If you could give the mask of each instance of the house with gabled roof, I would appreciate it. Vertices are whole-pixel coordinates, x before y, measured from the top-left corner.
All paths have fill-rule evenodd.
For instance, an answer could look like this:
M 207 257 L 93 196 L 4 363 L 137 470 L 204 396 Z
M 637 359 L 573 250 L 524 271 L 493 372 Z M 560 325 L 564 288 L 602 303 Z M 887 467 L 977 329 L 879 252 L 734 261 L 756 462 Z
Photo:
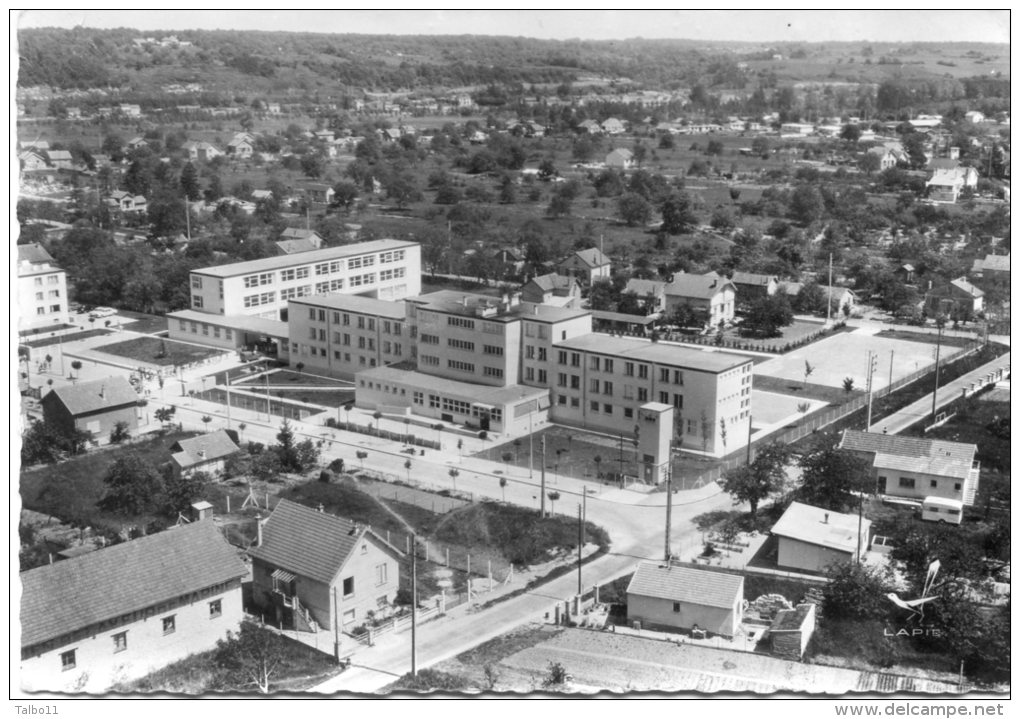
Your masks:
M 219 474 L 223 469 L 227 459 L 241 451 L 238 446 L 224 429 L 177 441 L 170 447 L 171 457 L 171 466 L 175 477 L 189 476 L 201 471 L 210 475 Z
M 858 554 L 866 551 L 869 544 L 871 521 L 853 514 L 839 513 L 793 501 L 771 530 L 772 535 L 778 539 L 778 566 L 823 573 L 830 565 L 855 560 Z
M 637 298 L 639 306 L 645 308 L 649 315 L 662 312 L 666 309 L 666 298 L 665 289 L 667 284 L 665 281 L 636 278 L 630 278 L 625 287 L 623 293 L 633 293 Z
M 193 141 L 189 141 L 181 147 L 187 154 L 190 161 L 208 161 L 216 157 L 225 154 L 212 144 L 204 141 L 199 142 Z
M 607 167 L 624 170 L 633 168 L 636 164 L 633 151 L 627 148 L 617 148 L 606 154 L 605 163 Z
M 971 272 L 975 277 L 992 280 L 996 279 L 1009 281 L 1010 275 L 1010 254 L 1000 255 L 986 254 L 984 258 L 974 260 Z
M 856 453 L 871 463 L 877 494 L 921 502 L 931 496 L 963 502 L 965 506 L 973 506 L 980 479 L 980 462 L 976 460 L 977 446 L 973 444 L 866 432 L 855 430 L 845 430 L 839 445 L 840 449 Z
M 688 307 L 700 316 L 706 327 L 716 327 L 720 322 L 731 323 L 735 315 L 735 306 L 737 293 L 735 285 L 729 280 L 714 273 L 703 275 L 679 273 L 673 276 L 665 288 L 667 314 L 671 315 L 682 305 Z
M 741 304 L 745 305 L 775 294 L 779 286 L 778 277 L 774 275 L 769 275 L 747 272 L 735 271 L 730 279 L 734 285 Z
M 574 277 L 583 285 L 588 285 L 600 279 L 609 279 L 611 275 L 611 261 L 599 248 L 590 248 L 583 250 L 576 251 L 558 264 L 557 269 L 558 273 Z
M 252 157 L 254 150 L 254 142 L 250 135 L 246 133 L 239 133 L 232 138 L 226 147 L 226 154 L 231 155 L 238 158 L 245 159 Z
M 18 158 L 23 170 L 28 171 L 44 170 L 49 166 L 46 158 L 41 151 L 30 149 L 19 153 Z
M 711 634 L 732 637 L 737 634 L 743 619 L 744 581 L 743 576 L 680 565 L 669 565 L 652 562 L 642 562 L 634 574 L 627 588 L 627 618 L 629 622 L 640 622 L 641 629 L 703 630 Z
M 553 305 L 561 307 L 576 308 L 580 306 L 581 296 L 581 288 L 577 280 L 572 277 L 555 273 L 550 273 L 534 277 L 523 286 L 521 292 L 521 299 L 527 302 Z
M 494 255 L 495 261 L 500 264 L 505 274 L 518 274 L 523 270 L 526 259 L 524 252 L 518 248 L 512 247 L 499 248 Z
M 971 318 L 984 311 L 984 291 L 962 277 L 941 286 L 936 287 L 927 293 L 925 300 L 925 304 L 929 312 L 936 314 L 940 313 L 949 316 L 962 316 L 966 318 Z
M 302 631 L 326 631 L 331 639 L 340 630 L 347 632 L 375 616 L 383 616 L 391 610 L 399 584 L 399 565 L 405 554 L 386 541 L 367 526 L 286 500 L 281 500 L 268 518 L 259 522 L 257 545 L 251 549 L 253 585 L 253 601 L 278 625 Z
M 608 118 L 601 124 L 601 128 L 604 133 L 611 135 L 621 134 L 627 131 L 623 122 L 616 118 Z
M 281 234 L 279 240 L 274 243 L 279 255 L 285 255 L 294 254 L 321 249 L 323 245 L 323 238 L 314 230 L 299 228 L 286 228 Z
M 20 573 L 21 690 L 59 692 L 104 692 L 117 682 L 138 678 L 188 656 L 215 648 L 217 642 L 238 630 L 243 616 L 240 581 L 247 575 L 247 567 L 210 519 L 183 525 Z
M 137 429 L 140 420 L 139 396 L 129 382 L 120 374 L 97 380 L 55 387 L 41 398 L 44 420 L 62 433 L 69 434 L 74 430 L 89 431 L 97 441 L 108 436 L 118 422 L 125 422 L 129 430 Z

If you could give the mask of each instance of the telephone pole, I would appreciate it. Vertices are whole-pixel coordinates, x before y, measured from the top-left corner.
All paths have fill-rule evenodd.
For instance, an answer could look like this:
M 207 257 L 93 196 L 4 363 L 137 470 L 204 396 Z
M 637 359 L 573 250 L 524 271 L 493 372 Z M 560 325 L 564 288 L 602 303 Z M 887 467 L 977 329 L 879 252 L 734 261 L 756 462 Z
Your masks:
M 872 414 L 872 401 L 873 395 L 872 391 L 873 383 L 873 375 L 877 367 L 877 354 L 869 350 L 868 355 L 867 395 L 868 394 L 867 414 L 866 431 L 870 431 Z
M 938 333 L 935 358 L 935 379 L 933 391 L 932 408 L 932 421 L 934 424 L 937 410 L 937 393 L 939 381 L 939 367 L 941 343 L 944 321 L 941 316 L 936 319 L 938 327 Z
M 543 520 L 546 516 L 545 510 L 546 480 L 545 472 L 546 458 L 546 446 L 545 435 L 543 435 L 540 440 L 541 446 L 541 479 L 540 492 L 541 496 L 540 511 L 540 515 Z
M 667 459 L 666 478 L 666 491 L 667 495 L 666 510 L 665 542 L 664 555 L 664 560 L 669 563 L 671 556 L 671 527 L 672 493 L 672 443 L 670 443 L 670 451 Z
M 584 539 L 584 527 L 582 517 L 582 506 L 579 502 L 578 509 L 578 587 L 577 591 L 579 596 L 583 594 L 582 575 L 582 555 Z
M 416 535 L 412 533 L 411 538 L 411 629 L 411 676 L 417 677 L 416 642 L 417 593 L 416 576 Z

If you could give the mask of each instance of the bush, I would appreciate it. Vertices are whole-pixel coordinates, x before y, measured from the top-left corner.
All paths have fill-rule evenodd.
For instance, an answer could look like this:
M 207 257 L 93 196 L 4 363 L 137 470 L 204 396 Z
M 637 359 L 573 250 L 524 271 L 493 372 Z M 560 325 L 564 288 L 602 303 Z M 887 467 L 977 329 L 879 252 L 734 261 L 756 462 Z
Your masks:
M 332 473 L 327 469 L 321 471 L 319 475 L 319 482 L 325 483 L 329 483 L 332 481 L 333 477 Z

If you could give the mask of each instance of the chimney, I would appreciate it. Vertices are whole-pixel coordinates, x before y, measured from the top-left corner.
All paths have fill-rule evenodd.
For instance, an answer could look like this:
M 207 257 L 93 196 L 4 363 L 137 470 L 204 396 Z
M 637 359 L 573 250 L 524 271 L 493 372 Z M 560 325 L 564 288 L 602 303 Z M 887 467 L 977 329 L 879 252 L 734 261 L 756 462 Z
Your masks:
M 205 459 L 206 457 L 206 452 L 204 448 L 202 448 L 198 450 L 197 454 L 200 459 Z
M 260 513 L 257 513 L 255 518 L 256 522 L 257 535 L 256 542 L 256 546 L 261 547 L 263 543 L 263 521 Z
M 535 304 L 533 308 L 533 313 L 536 317 L 539 313 L 539 305 Z
M 323 503 L 320 502 L 317 506 L 317 511 L 320 513 L 324 513 L 324 507 Z
M 105 383 L 103 386 L 102 384 L 99 393 L 99 397 L 101 398 L 105 398 Z
M 826 524 L 828 524 L 829 517 L 829 513 L 827 512 L 825 513 L 824 514 L 824 519 L 823 523 Z
M 468 301 L 469 299 L 467 295 L 464 295 L 462 299 L 462 304 L 464 307 L 468 307 Z

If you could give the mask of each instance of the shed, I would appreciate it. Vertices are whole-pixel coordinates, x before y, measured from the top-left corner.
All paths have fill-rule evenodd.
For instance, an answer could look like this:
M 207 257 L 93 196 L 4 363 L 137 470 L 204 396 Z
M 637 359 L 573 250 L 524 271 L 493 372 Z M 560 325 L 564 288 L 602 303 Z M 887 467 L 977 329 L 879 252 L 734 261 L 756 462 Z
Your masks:
M 815 605 L 811 603 L 798 604 L 794 609 L 785 609 L 778 612 L 769 629 L 769 636 L 772 653 L 783 658 L 800 660 L 804 653 L 816 627 L 816 616 Z
M 772 529 L 772 534 L 778 538 L 778 562 L 779 566 L 822 573 L 829 565 L 854 559 L 859 547 L 862 552 L 867 549 L 871 521 L 854 515 L 835 512 L 797 502 L 793 502 Z
M 736 635 L 743 618 L 744 580 L 742 576 L 684 566 L 643 562 L 632 577 L 627 589 L 627 615 L 629 620 L 640 622 L 642 627 L 691 630 L 700 629 L 727 637 Z
M 94 440 L 107 436 L 118 422 L 125 422 L 129 430 L 137 428 L 139 419 L 138 396 L 135 390 L 123 376 L 115 375 L 103 379 L 55 388 L 41 399 L 45 420 L 66 434 L 75 429 L 92 432 Z

